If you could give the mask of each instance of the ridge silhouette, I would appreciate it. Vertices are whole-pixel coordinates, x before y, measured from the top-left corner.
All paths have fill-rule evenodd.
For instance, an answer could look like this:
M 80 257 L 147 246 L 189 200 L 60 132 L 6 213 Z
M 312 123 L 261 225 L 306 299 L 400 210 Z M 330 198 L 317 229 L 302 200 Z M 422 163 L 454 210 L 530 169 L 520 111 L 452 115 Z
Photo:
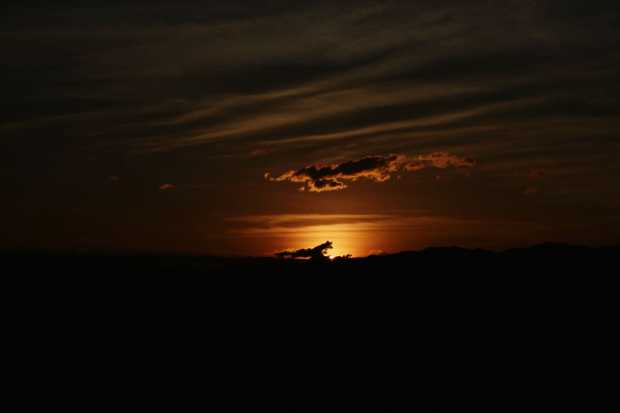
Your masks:
M 483 276 L 490 276 L 495 280 L 510 281 L 509 275 L 517 276 L 519 280 L 536 279 L 535 283 L 553 279 L 571 279 L 576 275 L 610 275 L 610 269 L 617 267 L 620 246 L 591 247 L 549 243 L 500 251 L 451 247 L 435 247 L 422 250 L 359 257 L 343 256 L 330 259 L 326 254 L 334 246 L 330 240 L 316 247 L 276 253 L 272 256 L 252 257 L 233 257 L 172 254 L 93 252 L 67 251 L 63 252 L 37 251 L 0 251 L 0 257 L 6 270 L 19 269 L 19 273 L 49 274 L 52 269 L 61 273 L 87 275 L 97 274 L 109 276 L 123 272 L 136 273 L 239 273 L 246 275 L 281 274 L 291 275 L 306 274 L 320 277 L 331 274 L 358 276 L 362 274 L 385 277 L 404 277 L 411 281 L 438 280 L 442 277 L 461 280 L 476 280 Z

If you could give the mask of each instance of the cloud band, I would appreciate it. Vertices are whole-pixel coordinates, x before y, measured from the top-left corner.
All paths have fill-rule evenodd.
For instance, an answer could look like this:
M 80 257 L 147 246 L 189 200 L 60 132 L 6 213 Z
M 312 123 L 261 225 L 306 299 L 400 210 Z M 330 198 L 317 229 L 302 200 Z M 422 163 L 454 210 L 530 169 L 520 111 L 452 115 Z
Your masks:
M 268 172 L 264 175 L 267 180 L 274 182 L 282 182 L 286 181 L 304 184 L 298 189 L 302 191 L 317 192 L 336 191 L 348 188 L 349 184 L 363 178 L 376 182 L 384 182 L 390 179 L 392 174 L 401 171 L 414 172 L 429 168 L 447 169 L 451 167 L 462 168 L 475 166 L 475 160 L 468 158 L 462 158 L 446 152 L 436 152 L 430 154 L 411 157 L 400 154 L 395 154 L 384 156 L 369 156 L 361 159 L 348 161 L 339 164 L 325 165 L 316 164 L 307 166 L 298 170 L 290 170 L 278 176 L 273 176 Z

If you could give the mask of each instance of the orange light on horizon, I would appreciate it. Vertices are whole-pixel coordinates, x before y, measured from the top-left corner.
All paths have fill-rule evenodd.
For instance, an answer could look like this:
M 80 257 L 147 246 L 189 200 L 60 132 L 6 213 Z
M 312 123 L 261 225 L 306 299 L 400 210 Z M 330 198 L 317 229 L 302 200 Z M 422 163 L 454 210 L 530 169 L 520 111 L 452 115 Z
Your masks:
M 361 257 L 379 253 L 388 253 L 420 249 L 430 246 L 461 246 L 475 248 L 484 247 L 485 239 L 499 239 L 500 235 L 519 237 L 519 231 L 527 227 L 523 222 L 498 221 L 456 218 L 411 213 L 407 215 L 355 214 L 283 214 L 247 216 L 230 219 L 238 227 L 229 231 L 246 244 L 253 244 L 253 251 L 261 255 L 272 255 L 278 252 L 313 248 L 328 241 L 332 242 L 333 248 L 325 252 L 332 258 L 349 255 Z
M 314 225 L 298 228 L 296 232 L 288 234 L 289 241 L 295 249 L 306 248 L 312 247 L 328 241 L 333 242 L 333 248 L 328 251 L 328 255 L 332 258 L 349 254 L 353 256 L 367 256 L 373 248 L 371 244 L 371 239 L 376 237 L 369 233 L 372 229 L 368 223 L 348 223 L 346 224 L 336 224 Z

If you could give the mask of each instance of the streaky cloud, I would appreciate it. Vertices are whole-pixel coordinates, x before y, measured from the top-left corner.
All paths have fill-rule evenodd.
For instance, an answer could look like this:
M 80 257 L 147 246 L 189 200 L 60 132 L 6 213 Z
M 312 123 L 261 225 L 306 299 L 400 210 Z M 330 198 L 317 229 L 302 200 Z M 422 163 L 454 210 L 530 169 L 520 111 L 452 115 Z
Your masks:
M 473 159 L 460 157 L 446 152 L 434 152 L 434 153 L 412 157 L 401 154 L 393 154 L 385 156 L 368 156 L 361 159 L 348 161 L 339 164 L 325 165 L 318 164 L 310 165 L 298 170 L 290 170 L 278 176 L 273 176 L 268 172 L 263 175 L 265 179 L 272 182 L 283 182 L 287 181 L 304 184 L 299 189 L 300 191 L 317 192 L 339 191 L 348 188 L 350 183 L 364 178 L 377 183 L 389 181 L 393 173 L 401 171 L 414 172 L 429 168 L 445 169 L 450 167 L 467 168 L 477 165 Z
M 441 169 L 445 169 L 451 167 L 455 167 L 459 168 L 466 167 L 474 167 L 477 162 L 470 158 L 463 158 L 444 152 L 436 152 L 428 155 L 420 155 L 406 165 L 405 168 L 408 171 L 419 171 L 431 167 Z

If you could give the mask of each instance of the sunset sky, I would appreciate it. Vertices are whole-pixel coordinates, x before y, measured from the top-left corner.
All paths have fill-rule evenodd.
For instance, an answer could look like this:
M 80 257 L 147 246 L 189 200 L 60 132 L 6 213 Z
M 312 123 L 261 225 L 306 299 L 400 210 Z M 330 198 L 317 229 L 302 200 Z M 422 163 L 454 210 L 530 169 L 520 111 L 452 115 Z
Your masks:
M 620 2 L 616 0 L 579 0 L 241 1 L 92 1 L 86 2 L 20 2 L 4 7 L 0 19 L 2 114 L 0 118 L 0 176 L 2 180 L 0 248 L 105 251 L 182 252 L 224 255 L 262 255 L 334 242 L 333 254 L 365 255 L 447 245 L 501 249 L 550 241 L 595 245 L 620 244 Z

